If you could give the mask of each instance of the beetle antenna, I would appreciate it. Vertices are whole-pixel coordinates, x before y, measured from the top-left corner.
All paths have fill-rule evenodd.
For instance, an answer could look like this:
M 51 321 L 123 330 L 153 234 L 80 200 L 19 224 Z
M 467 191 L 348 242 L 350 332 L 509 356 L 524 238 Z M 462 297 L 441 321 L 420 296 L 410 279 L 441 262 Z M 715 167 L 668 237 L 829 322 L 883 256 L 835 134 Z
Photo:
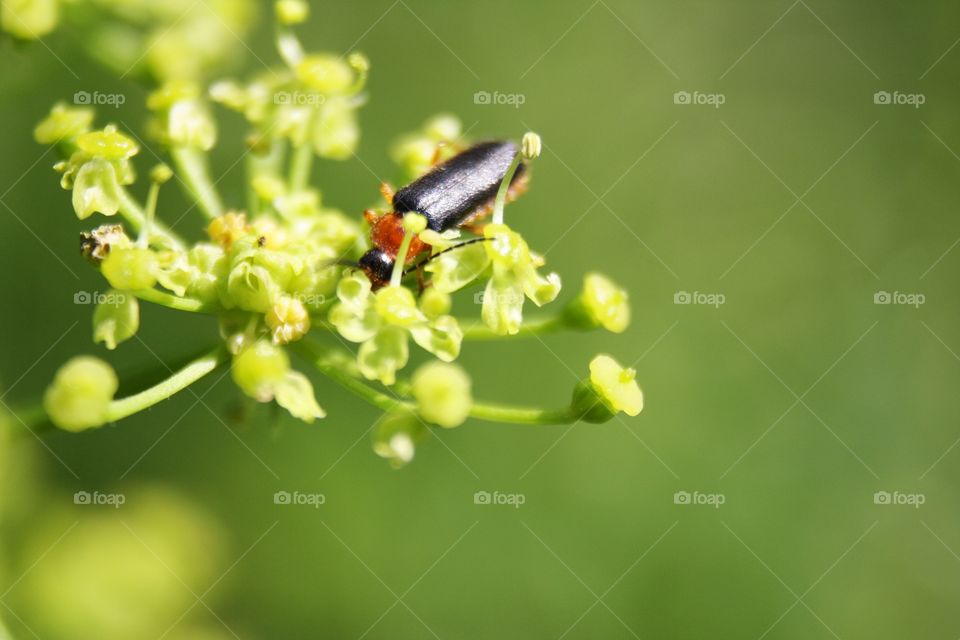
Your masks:
M 422 260 L 416 264 L 406 269 L 403 273 L 404 276 L 414 272 L 436 258 L 446 253 L 463 247 L 469 245 L 489 240 L 492 238 L 481 237 L 468 240 L 442 250 Z
M 324 267 L 339 266 L 345 266 L 355 268 L 359 268 L 359 262 L 353 260 L 339 259 L 327 261 L 323 264 Z

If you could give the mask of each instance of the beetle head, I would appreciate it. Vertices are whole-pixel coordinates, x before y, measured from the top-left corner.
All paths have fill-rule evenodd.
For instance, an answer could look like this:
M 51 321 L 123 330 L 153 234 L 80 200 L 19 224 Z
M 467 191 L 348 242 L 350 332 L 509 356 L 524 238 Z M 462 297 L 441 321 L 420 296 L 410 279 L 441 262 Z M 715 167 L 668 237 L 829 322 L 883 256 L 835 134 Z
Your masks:
M 378 248 L 373 248 L 368 251 L 360 258 L 358 266 L 367 276 L 376 289 L 389 283 L 392 273 L 395 260 L 382 250 Z

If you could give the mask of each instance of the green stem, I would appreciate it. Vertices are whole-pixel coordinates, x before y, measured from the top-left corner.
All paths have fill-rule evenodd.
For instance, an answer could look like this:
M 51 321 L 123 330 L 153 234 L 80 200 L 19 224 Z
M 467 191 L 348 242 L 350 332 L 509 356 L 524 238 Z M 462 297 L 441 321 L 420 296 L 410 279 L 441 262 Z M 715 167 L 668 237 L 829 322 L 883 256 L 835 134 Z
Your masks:
M 289 181 L 291 190 L 296 191 L 303 190 L 307 185 L 309 181 L 313 158 L 313 150 L 309 142 L 305 142 L 295 149 L 291 162 L 290 177 Z
M 109 404 L 107 411 L 107 421 L 112 422 L 129 416 L 152 406 L 182 390 L 208 374 L 227 361 L 228 353 L 221 346 L 212 351 L 192 361 L 163 381 L 145 390 L 122 399 L 114 400 Z
M 268 149 L 263 153 L 258 149 L 250 151 L 246 158 L 246 174 L 248 205 L 248 210 L 254 218 L 260 211 L 261 207 L 260 199 L 254 188 L 254 179 L 259 176 L 279 177 L 285 156 L 286 145 L 284 140 L 275 139 L 270 141 Z
M 501 406 L 499 405 L 476 403 L 472 407 L 470 413 L 471 417 L 493 422 L 497 422 L 526 425 L 547 425 L 568 424 L 577 422 L 579 418 L 569 407 L 555 410 L 532 408 Z
M 352 375 L 344 364 L 353 358 L 343 350 L 336 348 L 325 349 L 314 343 L 306 340 L 302 340 L 291 345 L 301 356 L 308 360 L 322 373 L 351 392 L 384 411 L 404 410 L 415 411 L 416 407 L 413 403 L 404 401 L 377 390 L 372 387 L 367 383 Z
M 302 340 L 291 346 L 300 354 L 315 365 L 320 372 L 361 398 L 385 411 L 403 410 L 417 412 L 417 405 L 413 402 L 391 396 L 372 387 L 352 373 L 346 363 L 352 364 L 352 355 L 339 348 L 324 348 L 308 340 Z M 504 406 L 490 403 L 473 403 L 469 416 L 486 421 L 526 425 L 544 425 L 567 424 L 575 422 L 579 419 L 569 407 L 553 410 L 533 408 Z M 409 385 L 399 381 L 396 387 L 409 389 Z
M 406 257 L 415 234 L 414 232 L 406 231 L 398 251 L 392 270 L 390 282 L 390 286 L 400 286 L 401 284 L 406 264 Z
M 217 310 L 197 299 L 179 297 L 174 295 L 157 289 L 141 289 L 130 292 L 136 297 L 142 300 L 180 311 L 207 313 Z
M 503 224 L 504 216 L 504 209 L 507 196 L 514 175 L 521 161 L 522 154 L 518 151 L 506 172 L 500 184 L 496 197 L 492 219 L 493 224 Z
M 463 330 L 463 339 L 478 341 L 507 339 L 507 338 L 543 335 L 558 332 L 565 329 L 571 328 L 562 315 L 525 320 L 518 333 L 513 336 L 498 334 L 481 322 L 474 319 L 459 319 L 458 321 Z
M 206 155 L 203 151 L 188 147 L 175 147 L 170 150 L 174 161 L 189 192 L 207 218 L 211 219 L 222 215 L 223 207 L 220 197 L 210 177 Z
M 144 225 L 140 232 L 138 243 L 141 247 L 146 247 L 149 243 L 149 235 L 154 225 L 159 193 L 160 184 L 152 181 L 148 194 L 146 206 Z
M 144 229 L 147 216 L 140 204 L 131 196 L 127 190 L 121 187 L 117 195 L 119 200 L 119 212 L 135 231 L 140 232 Z M 159 238 L 172 249 L 180 251 L 185 250 L 185 243 L 179 236 L 159 221 L 154 220 L 149 233 L 152 237 Z

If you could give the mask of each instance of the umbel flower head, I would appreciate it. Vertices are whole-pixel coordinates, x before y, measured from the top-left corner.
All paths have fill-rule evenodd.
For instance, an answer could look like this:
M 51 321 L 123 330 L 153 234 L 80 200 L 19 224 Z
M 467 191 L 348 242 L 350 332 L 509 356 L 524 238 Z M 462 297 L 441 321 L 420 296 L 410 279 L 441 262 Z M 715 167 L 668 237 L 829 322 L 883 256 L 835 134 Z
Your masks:
M 156 385 L 117 399 L 118 379 L 110 365 L 95 357 L 73 358 L 59 370 L 43 398 L 50 421 L 65 430 L 80 431 L 113 422 L 149 408 L 224 366 L 241 393 L 258 402 L 274 403 L 308 424 L 325 415 L 303 366 L 308 366 L 384 412 L 373 431 L 373 450 L 396 467 L 407 465 L 432 429 L 458 427 L 472 418 L 520 424 L 608 421 L 618 414 L 638 415 L 644 402 L 633 369 L 623 368 L 610 356 L 596 356 L 568 406 L 557 409 L 515 407 L 476 400 L 469 371 L 454 362 L 469 340 L 504 339 L 570 329 L 624 331 L 631 320 L 627 291 L 599 273 L 588 273 L 581 293 L 557 310 L 545 309 L 561 295 L 560 275 L 543 270 L 545 261 L 504 218 L 505 207 L 526 188 L 543 141 L 531 132 L 510 150 L 490 201 L 464 214 L 470 225 L 436 228 L 425 213 L 395 213 L 390 188 L 381 189 L 391 208 L 362 217 L 335 210 L 313 180 L 314 159 L 352 160 L 360 136 L 359 119 L 369 67 L 366 57 L 306 51 L 290 28 L 310 19 L 308 6 L 300 0 L 276 2 L 277 45 L 282 65 L 247 81 L 219 80 L 207 87 L 200 73 L 172 73 L 177 61 L 163 72 L 146 102 L 151 113 L 147 139 L 167 153 L 170 161 L 144 172 L 144 201 L 134 195 L 140 137 L 111 125 L 96 129 L 94 110 L 58 103 L 34 131 L 39 143 L 56 146 L 64 159 L 56 165 L 77 217 L 110 216 L 110 221 L 81 234 L 81 253 L 110 286 L 93 311 L 93 340 L 107 350 L 122 349 L 151 317 L 151 305 L 213 317 L 220 339 Z M 471 146 L 458 119 L 446 114 L 429 119 L 419 130 L 402 136 L 389 150 L 401 173 L 413 181 Z M 207 153 L 218 143 L 219 106 L 241 113 L 249 125 L 244 193 L 220 193 Z M 206 233 L 194 241 L 187 241 L 162 221 L 182 217 L 160 193 L 171 183 L 183 188 Z M 372 246 L 393 261 L 389 273 L 370 276 L 355 265 Z M 397 246 L 361 228 L 361 219 L 387 222 Z M 504 354 L 497 369 L 510 376 L 519 368 Z M 428 361 L 407 375 L 409 361 L 426 356 Z M 472 311 L 455 318 L 454 294 L 467 304 L 455 307 Z M 130 0 L 134 14 L 144 0 Z M 411 339 L 424 353 L 410 353 Z

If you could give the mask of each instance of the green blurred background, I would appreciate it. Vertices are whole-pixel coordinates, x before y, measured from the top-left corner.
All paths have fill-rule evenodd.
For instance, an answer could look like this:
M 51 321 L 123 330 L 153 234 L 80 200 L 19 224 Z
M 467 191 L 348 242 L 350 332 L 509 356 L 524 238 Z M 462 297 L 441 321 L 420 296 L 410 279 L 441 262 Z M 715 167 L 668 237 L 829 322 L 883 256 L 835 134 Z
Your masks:
M 438 0 L 312 2 L 313 18 L 300 33 L 309 49 L 365 51 L 373 65 L 358 161 L 314 167 L 326 202 L 357 214 L 376 199 L 378 176 L 393 177 L 388 143 L 438 111 L 457 113 L 475 138 L 540 132 L 546 144 L 530 193 L 508 211 L 512 223 L 565 279 L 564 300 L 576 294 L 582 274 L 594 269 L 613 275 L 631 291 L 634 321 L 627 333 L 574 335 L 467 346 L 460 362 L 473 374 L 477 397 L 544 405 L 563 404 L 594 353 L 607 352 L 636 367 L 647 405 L 640 418 L 569 427 L 511 427 L 473 421 L 432 438 L 399 473 L 370 452 L 368 431 L 380 414 L 321 378 L 314 381 L 329 418 L 310 427 L 263 409 L 237 424 L 237 395 L 228 379 L 201 384 L 148 412 L 96 432 L 21 438 L 2 451 L 2 618 L 17 637 L 57 638 L 670 638 L 955 638 L 960 636 L 960 457 L 955 389 L 960 378 L 960 307 L 956 295 L 960 129 L 960 7 L 954 2 L 630 2 L 623 0 L 446 2 Z M 83 32 L 67 25 L 38 44 L 0 47 L 2 294 L 0 375 L 13 407 L 37 397 L 59 365 L 74 353 L 106 354 L 90 340 L 90 308 L 73 304 L 74 293 L 105 288 L 77 254 L 78 222 L 31 130 L 53 102 L 81 90 L 126 93 L 127 104 L 99 115 L 141 135 L 147 86 L 104 71 L 75 47 Z M 213 321 L 150 307 L 139 336 L 109 356 L 122 375 L 176 360 L 216 338 Z M 242 205 L 242 121 L 222 111 L 215 172 L 230 203 Z M 275 62 L 266 2 L 257 26 L 235 56 L 232 72 L 256 72 Z M 74 507 L 75 491 L 124 493 L 123 507 Z M 321 507 L 274 505 L 276 491 L 323 493 Z M 521 507 L 474 504 L 477 491 L 524 495 Z M 924 95 L 923 106 L 874 103 L 877 91 Z M 874 304 L 877 292 L 923 294 L 923 305 Z M 722 106 L 675 103 L 681 91 L 723 95 Z M 474 93 L 522 94 L 523 105 L 476 104 Z M 723 295 L 723 305 L 675 304 L 681 292 Z M 876 491 L 902 497 L 921 494 L 923 506 L 875 504 Z M 722 496 L 722 506 L 677 503 L 676 492 Z M 186 234 L 200 230 L 198 217 L 177 225 Z

